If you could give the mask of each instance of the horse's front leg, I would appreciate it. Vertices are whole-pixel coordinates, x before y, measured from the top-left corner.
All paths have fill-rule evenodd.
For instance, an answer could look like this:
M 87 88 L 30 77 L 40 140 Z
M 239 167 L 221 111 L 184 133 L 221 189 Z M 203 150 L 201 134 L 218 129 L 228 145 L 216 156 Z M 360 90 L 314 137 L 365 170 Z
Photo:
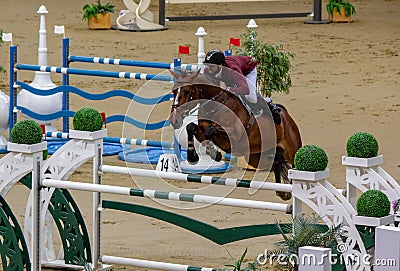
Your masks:
M 199 134 L 199 126 L 194 123 L 189 123 L 186 127 L 187 134 L 188 138 L 187 159 L 188 163 L 191 164 L 195 164 L 199 161 L 199 157 L 197 153 L 196 152 L 194 145 L 194 136 L 198 134 Z

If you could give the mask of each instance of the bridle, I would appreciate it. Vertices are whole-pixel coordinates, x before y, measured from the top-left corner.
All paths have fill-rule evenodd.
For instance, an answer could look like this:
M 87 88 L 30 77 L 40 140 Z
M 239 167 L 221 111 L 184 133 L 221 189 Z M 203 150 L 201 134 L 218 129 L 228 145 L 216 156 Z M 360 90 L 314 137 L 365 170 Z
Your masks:
M 197 110 L 205 107 L 208 103 L 213 102 L 217 102 L 223 105 L 230 99 L 231 99 L 231 95 L 229 95 L 226 90 L 220 89 L 218 94 L 214 95 L 213 97 L 209 98 L 198 107 L 197 106 L 191 109 L 187 108 L 186 104 L 193 101 L 193 93 L 197 88 L 199 92 L 199 99 L 202 99 L 203 89 L 195 86 L 197 85 L 192 82 L 194 81 L 182 81 L 179 80 L 175 83 L 185 85 L 191 85 L 189 96 L 189 100 L 186 102 L 180 105 L 174 103 L 171 108 L 175 110 L 180 107 L 184 108 L 184 112 L 183 112 L 182 116 L 186 117 L 190 115 Z M 249 116 L 250 118 L 246 124 L 243 124 L 247 133 L 249 132 L 252 127 L 254 123 L 255 119 L 254 115 L 250 111 Z M 205 111 L 204 115 L 210 115 L 215 113 L 223 107 L 217 106 L 211 110 Z M 223 100 L 218 100 L 219 97 L 225 93 L 228 94 Z M 177 97 L 174 98 L 177 99 Z
M 192 109 L 191 110 L 186 108 L 185 104 L 189 103 L 189 102 L 193 101 L 193 94 L 196 89 L 199 91 L 199 99 L 202 99 L 203 89 L 201 88 L 197 88 L 193 81 L 177 81 L 177 83 L 182 84 L 191 85 L 188 101 L 186 103 L 179 105 L 174 103 L 172 106 L 172 109 L 176 109 L 180 107 L 184 108 L 183 116 L 187 116 L 192 114 L 195 111 L 199 109 L 198 107 L 196 107 Z M 218 99 L 224 92 L 226 92 L 221 89 L 220 89 L 219 93 L 209 99 L 200 105 L 200 109 L 201 108 L 204 108 L 208 103 L 213 102 L 217 102 L 223 104 L 230 99 L 230 95 L 226 95 L 228 96 L 226 98 L 222 100 L 218 100 Z M 218 111 L 220 107 L 216 107 L 218 108 L 211 110 L 207 112 L 207 115 L 212 114 Z

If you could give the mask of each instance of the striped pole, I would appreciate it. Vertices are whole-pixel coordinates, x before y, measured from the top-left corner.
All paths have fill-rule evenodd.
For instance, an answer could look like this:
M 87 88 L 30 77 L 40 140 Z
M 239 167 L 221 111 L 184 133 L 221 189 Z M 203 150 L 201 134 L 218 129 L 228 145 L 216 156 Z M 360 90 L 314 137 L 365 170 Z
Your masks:
M 66 68 L 51 66 L 42 66 L 26 64 L 17 64 L 16 67 L 17 70 L 23 70 L 38 71 L 54 73 L 68 74 L 81 75 L 103 77 L 122 78 L 129 79 L 148 80 L 167 81 L 171 81 L 173 80 L 172 76 L 161 75 L 153 74 L 137 73 L 125 72 L 107 71 L 101 70 L 90 70 L 71 68 Z
M 109 264 L 116 264 L 133 266 L 153 269 L 157 269 L 171 271 L 216 271 L 219 269 L 211 268 L 197 267 L 193 266 L 185 265 L 160 262 L 145 260 L 127 258 L 104 255 L 101 258 L 101 262 Z
M 87 63 L 104 64 L 113 65 L 128 66 L 143 67 L 148 68 L 171 69 L 177 68 L 174 63 L 154 62 L 140 61 L 132 60 L 128 60 L 112 58 L 91 57 L 83 56 L 69 56 L 69 62 L 80 62 Z M 184 70 L 195 71 L 198 69 L 198 65 L 185 64 L 178 66 Z
M 159 199 L 197 203 L 206 204 L 211 204 L 235 207 L 259 209 L 284 212 L 288 213 L 292 211 L 292 205 L 288 204 L 241 199 L 231 198 L 227 198 L 212 196 L 193 194 L 189 194 L 174 192 L 169 192 L 145 189 L 144 190 L 133 188 L 105 185 L 77 182 L 62 181 L 60 180 L 45 179 L 41 182 L 43 186 L 84 191 L 132 196 L 139 197 Z
M 278 191 L 287 192 L 292 192 L 292 185 L 290 184 L 273 183 L 251 180 L 247 180 L 232 178 L 224 178 L 212 176 L 179 173 L 173 172 L 168 172 L 151 170 L 147 169 L 131 168 L 115 166 L 105 165 L 101 165 L 101 171 L 105 173 L 113 173 L 144 177 L 148 177 L 170 179 L 180 181 L 184 181 L 201 183 L 221 185 L 230 186 L 250 188 Z
M 145 146 L 157 147 L 166 148 L 172 148 L 172 142 L 162 142 L 151 140 L 145 140 L 130 138 L 108 137 L 104 137 L 103 142 L 115 143 L 132 145 Z M 69 139 L 69 133 L 57 132 L 46 132 L 45 135 L 47 137 L 65 139 Z

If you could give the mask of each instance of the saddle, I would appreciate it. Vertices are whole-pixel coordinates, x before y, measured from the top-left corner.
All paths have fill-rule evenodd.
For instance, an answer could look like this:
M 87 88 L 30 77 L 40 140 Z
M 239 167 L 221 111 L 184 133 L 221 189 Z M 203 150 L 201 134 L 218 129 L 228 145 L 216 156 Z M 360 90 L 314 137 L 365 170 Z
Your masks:
M 256 116 L 260 116 L 263 114 L 268 115 L 267 112 L 270 111 L 270 115 L 273 119 L 275 124 L 277 125 L 281 124 L 281 118 L 280 113 L 281 109 L 274 104 L 271 100 L 271 102 L 267 102 L 260 94 L 257 94 L 257 102 L 255 103 L 251 103 L 246 100 L 244 96 L 240 96 L 246 108 Z

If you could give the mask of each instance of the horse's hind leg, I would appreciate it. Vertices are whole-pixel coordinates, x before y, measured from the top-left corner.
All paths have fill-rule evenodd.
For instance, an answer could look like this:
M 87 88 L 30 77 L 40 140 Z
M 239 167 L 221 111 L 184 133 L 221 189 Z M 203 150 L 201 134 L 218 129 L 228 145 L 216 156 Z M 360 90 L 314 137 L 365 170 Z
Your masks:
M 194 145 L 194 136 L 197 131 L 198 126 L 197 125 L 193 123 L 189 123 L 186 127 L 187 134 L 188 138 L 187 159 L 188 163 L 191 164 L 196 164 L 199 160 L 198 154 L 196 152 Z
M 284 183 L 289 184 L 290 182 L 289 178 L 288 177 L 288 171 L 291 167 L 284 157 L 281 149 L 277 149 L 276 151 L 275 158 L 272 168 L 273 172 L 274 172 L 275 178 L 276 183 L 281 183 L 281 177 L 283 182 Z M 276 195 L 280 197 L 280 198 L 284 200 L 288 200 L 292 197 L 290 192 L 288 192 L 276 191 Z

